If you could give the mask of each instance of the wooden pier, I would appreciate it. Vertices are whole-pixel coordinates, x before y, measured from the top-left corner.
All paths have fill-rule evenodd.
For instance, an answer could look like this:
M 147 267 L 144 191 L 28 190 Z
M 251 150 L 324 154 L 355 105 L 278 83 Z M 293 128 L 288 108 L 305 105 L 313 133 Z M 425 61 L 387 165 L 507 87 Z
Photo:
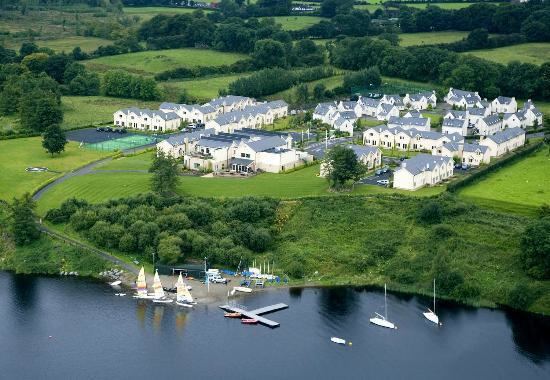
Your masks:
M 271 328 L 275 328 L 280 326 L 279 323 L 260 316 L 260 315 L 269 313 L 281 310 L 288 308 L 288 305 L 281 303 L 276 304 L 248 311 L 240 307 L 227 304 L 219 307 L 228 312 L 232 312 L 239 313 L 243 316 L 248 318 L 255 319 L 260 323 Z

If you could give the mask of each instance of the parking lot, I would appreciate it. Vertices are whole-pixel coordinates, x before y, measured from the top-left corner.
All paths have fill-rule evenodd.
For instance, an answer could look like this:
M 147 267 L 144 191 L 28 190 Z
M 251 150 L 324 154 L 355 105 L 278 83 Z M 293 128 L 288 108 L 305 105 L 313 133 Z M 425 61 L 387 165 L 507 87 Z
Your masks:
M 378 175 L 374 174 L 368 177 L 362 178 L 356 183 L 360 184 L 371 185 L 382 186 L 386 186 L 385 184 L 381 184 L 376 181 L 378 181 L 385 180 L 390 181 L 393 174 L 393 172 L 391 169 L 387 169 L 387 173 L 382 173 Z
M 307 152 L 313 155 L 317 159 L 323 158 L 327 150 L 337 145 L 349 143 L 351 142 L 351 137 L 341 137 L 339 138 L 329 139 L 327 144 L 325 144 L 325 141 L 316 142 L 311 144 L 303 149 Z

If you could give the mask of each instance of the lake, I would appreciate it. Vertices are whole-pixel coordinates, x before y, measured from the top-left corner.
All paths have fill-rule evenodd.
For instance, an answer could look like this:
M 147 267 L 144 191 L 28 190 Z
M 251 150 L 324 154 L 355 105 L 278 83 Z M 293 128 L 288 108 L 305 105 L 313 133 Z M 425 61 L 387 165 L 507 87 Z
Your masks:
M 237 302 L 252 308 L 283 302 L 289 305 L 288 309 L 269 314 L 269 318 L 281 323 L 278 329 L 243 325 L 237 320 L 225 319 L 221 310 L 215 305 L 199 305 L 193 310 L 182 310 L 170 305 L 158 305 L 128 297 L 116 297 L 108 285 L 86 279 L 26 276 L 0 272 L 0 379 L 167 379 L 198 377 L 206 378 L 269 379 L 415 379 L 550 379 L 550 318 L 499 310 L 468 308 L 448 303 L 438 304 L 438 313 L 444 326 L 438 327 L 425 320 L 421 313 L 430 305 L 430 299 L 388 294 L 388 318 L 398 326 L 398 330 L 386 330 L 368 323 L 374 311 L 383 312 L 383 292 L 360 288 L 304 289 L 282 289 L 244 296 Z M 329 342 L 332 335 L 352 341 L 352 346 L 342 346 Z

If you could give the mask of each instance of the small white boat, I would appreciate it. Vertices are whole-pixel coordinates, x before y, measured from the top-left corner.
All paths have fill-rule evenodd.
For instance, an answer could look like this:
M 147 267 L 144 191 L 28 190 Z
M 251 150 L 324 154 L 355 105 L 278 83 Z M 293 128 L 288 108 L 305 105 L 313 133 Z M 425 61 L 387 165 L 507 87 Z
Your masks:
M 335 343 L 338 344 L 346 345 L 344 344 L 346 344 L 346 340 L 336 337 L 331 337 L 330 340 Z
M 185 302 L 180 302 L 176 301 L 176 304 L 180 306 L 189 308 L 193 308 L 193 305 Z
M 120 296 L 121 297 L 126 296 L 126 293 L 115 293 L 115 296 Z
M 252 291 L 252 289 L 251 288 L 243 287 L 237 286 L 239 287 L 234 287 L 233 289 L 238 292 L 251 293 Z
M 435 280 L 434 278 L 433 289 L 433 311 L 428 308 L 428 311 L 423 313 L 426 319 L 427 319 L 437 325 L 442 325 L 442 323 L 440 323 L 439 318 L 435 312 L 435 305 L 436 301 L 435 290 Z
M 384 296 L 385 304 L 385 315 L 383 316 L 375 312 L 376 316 L 370 319 L 370 323 L 372 323 L 381 327 L 383 327 L 393 329 L 397 329 L 397 327 L 391 322 L 387 320 L 387 302 L 386 298 L 387 296 L 386 283 L 385 286 L 385 292 Z
M 108 284 L 112 286 L 117 286 L 121 284 L 123 282 L 119 280 L 115 281 Z
M 164 291 L 158 274 L 158 270 L 156 270 L 155 273 L 153 287 L 154 293 L 154 297 L 153 302 L 156 303 L 172 303 L 173 301 L 172 299 L 166 298 L 165 292 Z

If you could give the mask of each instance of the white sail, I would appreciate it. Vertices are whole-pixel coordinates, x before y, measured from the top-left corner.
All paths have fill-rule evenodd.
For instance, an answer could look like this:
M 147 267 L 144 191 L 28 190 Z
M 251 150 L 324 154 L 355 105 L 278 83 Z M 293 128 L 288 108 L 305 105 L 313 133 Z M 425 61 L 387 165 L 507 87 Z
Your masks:
M 193 302 L 193 298 L 187 287 L 187 285 L 183 282 L 183 278 L 180 272 L 178 280 L 176 284 L 177 292 L 177 302 L 187 302 L 191 303 Z
M 154 282 L 153 281 L 154 298 L 157 299 L 161 299 L 165 297 L 165 295 L 158 273 L 158 271 L 155 271 Z
M 141 297 L 143 297 L 147 296 L 147 287 L 145 274 L 144 269 L 144 267 L 142 266 L 138 275 L 137 282 L 136 281 L 137 289 L 137 295 Z
M 393 329 L 397 329 L 397 327 L 391 322 L 387 320 L 387 299 L 386 301 L 387 295 L 386 285 L 385 283 L 385 287 L 384 298 L 385 303 L 384 307 L 385 315 L 383 316 L 377 313 L 375 313 L 376 317 L 371 318 L 369 321 L 374 324 L 379 326 L 382 327 Z

